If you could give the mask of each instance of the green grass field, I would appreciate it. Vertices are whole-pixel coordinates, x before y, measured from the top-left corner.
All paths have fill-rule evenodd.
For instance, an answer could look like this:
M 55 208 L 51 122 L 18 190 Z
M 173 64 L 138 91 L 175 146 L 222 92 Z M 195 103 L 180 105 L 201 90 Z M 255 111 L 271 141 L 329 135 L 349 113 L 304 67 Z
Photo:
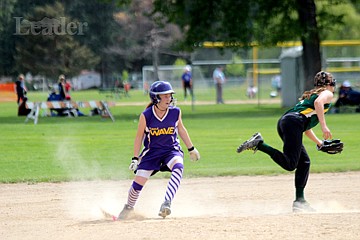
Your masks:
M 73 92 L 73 100 L 88 100 L 105 99 L 112 101 L 127 103 L 134 102 L 144 102 L 144 106 L 119 106 L 110 108 L 116 119 L 115 123 L 97 116 L 72 118 L 62 117 L 40 117 L 37 126 L 30 122 L 24 123 L 25 117 L 17 117 L 17 107 L 15 102 L 0 102 L 0 147 L 0 182 L 48 182 L 106 179 L 123 179 L 132 178 L 133 174 L 127 169 L 133 153 L 133 143 L 136 132 L 138 118 L 149 99 L 139 91 L 131 91 L 131 97 L 117 99 L 109 98 L 95 91 Z M 193 163 L 185 154 L 185 168 L 184 177 L 252 175 L 267 174 L 287 174 L 266 155 L 260 152 L 254 154 L 247 152 L 240 154 L 236 154 L 236 148 L 256 131 L 260 131 L 268 144 L 281 149 L 282 143 L 276 132 L 276 124 L 279 117 L 284 111 L 278 104 L 196 105 L 194 109 L 188 105 L 183 105 L 179 102 L 178 106 L 182 109 L 183 121 L 195 145 L 201 153 L 201 161 Z M 345 144 L 343 154 L 329 155 L 316 151 L 314 144 L 305 138 L 304 143 L 312 160 L 311 172 L 360 171 L 360 165 L 357 147 L 358 140 L 357 133 L 360 133 L 359 114 L 328 114 L 327 122 L 335 137 L 343 140 Z M 213 89 L 198 93 L 197 100 L 214 100 Z M 47 93 L 36 93 L 31 92 L 28 97 L 32 101 L 46 100 Z M 235 99 L 236 95 L 225 92 L 225 99 Z M 319 126 L 314 129 L 315 133 L 321 136 L 321 131 Z M 165 173 L 154 176 L 159 177 L 169 176 Z M 82 111 L 87 114 L 90 108 Z

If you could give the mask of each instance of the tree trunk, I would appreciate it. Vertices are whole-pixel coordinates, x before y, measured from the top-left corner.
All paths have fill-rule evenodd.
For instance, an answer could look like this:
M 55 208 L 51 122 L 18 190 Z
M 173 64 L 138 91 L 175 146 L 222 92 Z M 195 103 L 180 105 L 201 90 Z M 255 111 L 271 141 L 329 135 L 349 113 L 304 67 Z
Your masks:
M 300 25 L 302 30 L 302 34 L 301 39 L 303 47 L 303 53 L 302 57 L 303 61 L 304 75 L 305 82 L 304 86 L 305 90 L 311 90 L 314 86 L 314 77 L 317 72 L 321 71 L 321 66 L 320 41 L 317 24 L 316 17 L 316 8 L 314 0 L 297 0 Z

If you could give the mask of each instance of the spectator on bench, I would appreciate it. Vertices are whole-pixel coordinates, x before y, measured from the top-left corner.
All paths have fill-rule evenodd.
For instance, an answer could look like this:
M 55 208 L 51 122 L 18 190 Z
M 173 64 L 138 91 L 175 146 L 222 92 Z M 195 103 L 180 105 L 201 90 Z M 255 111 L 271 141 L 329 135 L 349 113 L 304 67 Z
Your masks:
M 65 100 L 66 98 L 65 82 L 65 77 L 62 73 L 59 77 L 58 83 L 58 87 L 59 93 L 61 100 Z
M 65 79 L 64 90 L 65 88 L 65 99 L 67 100 L 71 100 L 70 92 L 72 87 L 71 84 L 69 80 Z
M 70 96 L 68 92 L 71 87 L 71 85 L 66 86 L 65 79 L 65 77 L 62 73 L 59 77 L 58 84 L 58 88 L 59 94 L 56 94 L 56 91 L 54 90 L 51 92 L 47 100 L 48 101 L 67 101 L 71 100 Z M 79 109 L 75 108 L 64 108 L 60 109 L 56 108 L 51 108 L 50 111 L 51 116 L 85 116 Z
M 29 109 L 26 107 L 27 97 L 24 97 L 22 101 L 18 107 L 18 116 L 27 116 L 31 111 L 31 109 Z

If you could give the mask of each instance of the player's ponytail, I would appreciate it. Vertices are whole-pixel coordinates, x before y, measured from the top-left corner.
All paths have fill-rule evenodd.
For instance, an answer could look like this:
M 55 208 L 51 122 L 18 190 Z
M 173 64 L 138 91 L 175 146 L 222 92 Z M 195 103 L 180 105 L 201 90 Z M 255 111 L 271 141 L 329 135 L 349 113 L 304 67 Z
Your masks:
M 154 105 L 153 102 L 151 102 L 146 106 L 145 110 L 146 109 L 153 106 Z
M 322 91 L 326 90 L 326 87 L 317 87 L 319 88 L 315 88 L 308 91 L 305 91 L 299 99 L 299 101 L 306 99 L 310 99 L 310 97 L 314 94 L 315 94 L 319 95 Z
M 313 94 L 319 94 L 323 91 L 325 90 L 327 85 L 334 86 L 336 81 L 332 75 L 331 73 L 321 71 L 317 73 L 314 78 L 314 84 L 315 88 L 308 91 L 305 91 L 301 97 L 299 99 L 300 101 L 305 99 L 309 99 Z

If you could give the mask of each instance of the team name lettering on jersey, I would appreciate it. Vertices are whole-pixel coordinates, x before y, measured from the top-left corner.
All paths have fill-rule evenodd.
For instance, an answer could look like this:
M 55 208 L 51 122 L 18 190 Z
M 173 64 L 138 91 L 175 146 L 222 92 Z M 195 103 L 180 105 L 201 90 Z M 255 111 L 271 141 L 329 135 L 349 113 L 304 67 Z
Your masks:
M 154 136 L 165 135 L 170 135 L 174 134 L 174 129 L 176 128 L 172 127 L 167 127 L 169 128 L 151 128 L 150 131 L 150 135 Z

